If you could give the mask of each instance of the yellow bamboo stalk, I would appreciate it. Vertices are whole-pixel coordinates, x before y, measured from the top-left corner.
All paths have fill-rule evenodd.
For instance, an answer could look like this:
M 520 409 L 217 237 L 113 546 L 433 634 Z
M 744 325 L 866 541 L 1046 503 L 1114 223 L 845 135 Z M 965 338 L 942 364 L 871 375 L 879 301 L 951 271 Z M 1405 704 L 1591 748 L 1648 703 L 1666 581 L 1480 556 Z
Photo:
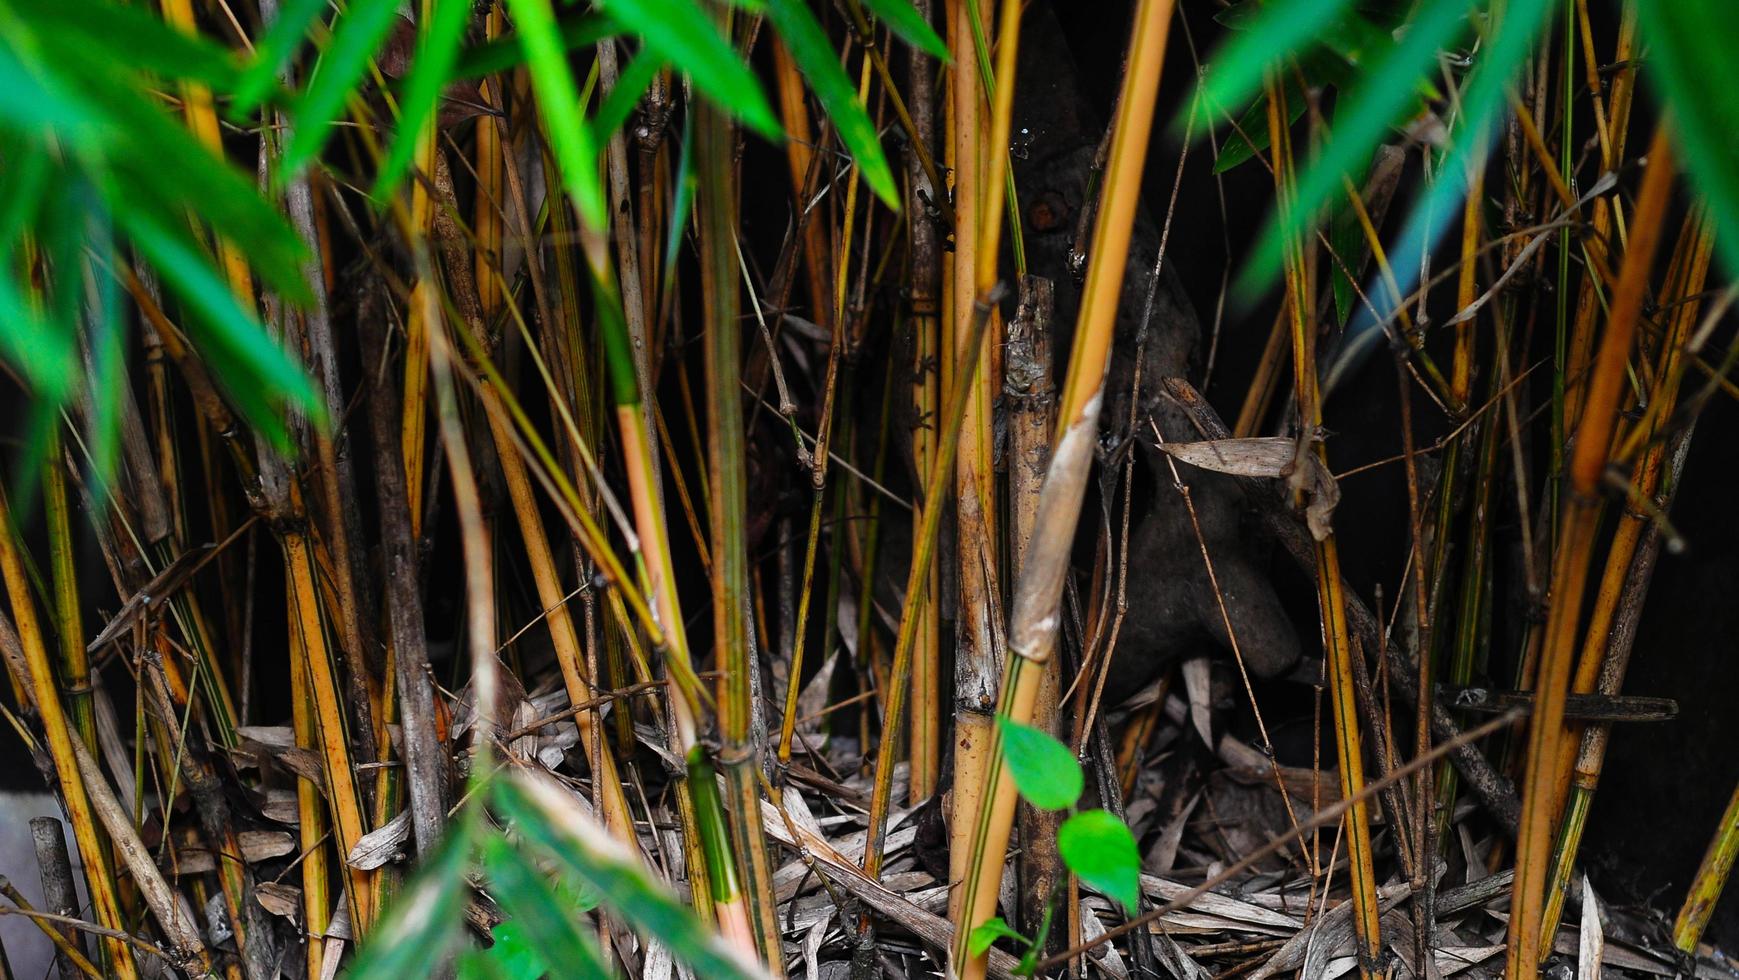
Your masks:
M 1517 980 L 1534 975 L 1543 954 L 1543 903 L 1551 865 L 1555 807 L 1555 769 L 1564 735 L 1563 718 L 1579 621 L 1600 509 L 1597 493 L 1611 443 L 1631 348 L 1641 314 L 1674 174 L 1673 152 L 1667 124 L 1659 125 L 1647 155 L 1648 162 L 1608 321 L 1587 390 L 1570 467 L 1570 491 L 1553 566 L 1550 607 L 1538 669 L 1535 710 L 1531 719 L 1508 943 L 1507 978 Z
M 5 582 L 29 677 L 14 679 L 17 684 L 28 689 L 44 730 L 59 782 L 61 796 L 84 866 L 88 895 L 98 924 L 111 930 L 127 931 L 115 890 L 115 880 L 86 791 L 73 742 L 76 737 L 63 706 L 45 644 L 6 496 L 0 489 L 0 576 Z M 131 948 L 115 939 L 103 940 L 106 965 L 117 977 L 130 978 L 138 976 Z
M 295 618 L 301 646 L 291 656 L 300 656 L 314 707 L 314 726 L 322 755 L 333 828 L 340 856 L 349 854 L 366 831 L 349 745 L 346 737 L 343 698 L 324 633 L 313 565 L 308 542 L 300 532 L 291 530 L 282 535 L 291 616 Z M 355 936 L 365 935 L 374 918 L 373 873 L 344 865 L 352 926 Z
M 1377 975 L 1382 943 L 1374 864 L 1370 838 L 1368 806 L 1363 797 L 1364 774 L 1352 648 L 1343 593 L 1337 540 L 1331 531 L 1316 542 L 1319 609 L 1330 683 L 1330 703 L 1336 740 L 1342 798 L 1355 801 L 1346 815 L 1346 835 L 1360 976 L 1366 980 Z M 1291 236 L 1285 243 L 1286 310 L 1291 326 L 1294 375 L 1300 426 L 1311 432 L 1322 425 L 1321 402 L 1317 376 L 1311 276 L 1301 240 Z M 1268 93 L 1268 112 L 1278 204 L 1283 214 L 1293 207 L 1294 171 L 1283 96 L 1271 81 Z M 1307 449 L 1326 471 L 1326 452 L 1320 439 L 1310 439 Z
M 323 802 L 317 785 L 311 779 L 298 775 L 296 782 L 301 883 L 307 948 L 306 969 L 308 980 L 320 980 L 324 975 L 325 934 L 331 909 L 329 886 L 330 877 L 324 840 L 327 832 Z M 318 751 L 314 706 L 304 659 L 293 654 L 289 657 L 293 729 L 296 746 L 305 750 Z M 292 615 L 287 624 L 292 651 L 302 648 L 298 619 Z
M 1024 559 L 1009 631 L 1009 655 L 999 703 L 1000 711 L 1021 724 L 1031 720 L 1045 662 L 1055 653 L 1064 577 L 1088 478 L 1104 380 L 1133 226 L 1172 10 L 1173 0 L 1143 0 L 1138 7 L 1093 236 L 1091 258 L 1059 413 L 1062 425 L 1041 496 L 1034 536 Z M 972 954 L 967 943 L 974 927 L 992 916 L 1015 812 L 1016 788 L 1002 761 L 1001 737 L 996 737 L 983 773 L 971 844 L 974 849 L 954 917 L 955 941 L 950 958 L 950 971 L 966 980 L 980 980 L 986 974 L 986 956 Z M 957 794 L 957 823 L 972 811 L 961 811 Z

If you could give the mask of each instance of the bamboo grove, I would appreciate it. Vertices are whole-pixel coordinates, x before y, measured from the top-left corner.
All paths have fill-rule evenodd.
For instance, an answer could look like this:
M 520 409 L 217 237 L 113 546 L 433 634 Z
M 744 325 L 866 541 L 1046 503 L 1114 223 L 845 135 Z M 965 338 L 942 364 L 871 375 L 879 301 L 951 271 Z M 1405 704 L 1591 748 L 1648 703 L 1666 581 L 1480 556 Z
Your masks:
M 611 0 L 591 8 L 533 0 L 0 1 L 0 77 L 15 107 L 0 112 L 1 342 L 16 419 L 0 505 L 0 642 L 11 690 L 5 717 L 58 800 L 78 858 L 38 854 L 84 897 L 45 914 L 0 880 L 8 905 L 50 938 L 63 976 L 382 977 L 411 968 L 483 976 L 815 976 L 818 963 L 963 976 L 1275 973 L 1292 934 L 1187 942 L 1176 918 L 1275 862 L 1300 898 L 1299 936 L 1338 915 L 1351 970 L 1424 975 L 1442 924 L 1471 906 L 1441 873 L 1469 867 L 1469 825 L 1491 834 L 1480 876 L 1496 871 L 1507 976 L 1533 976 L 1589 897 L 1578 854 L 1614 721 L 1575 706 L 1620 696 L 1656 560 L 1683 540 L 1667 518 L 1702 407 L 1737 395 L 1722 261 L 1739 208 L 1724 100 L 1692 94 L 1735 71 L 1707 41 L 1735 16 L 1713 0 L 1667 15 L 1642 2 L 1441 2 L 1379 15 L 1350 2 L 1134 3 L 1071 16 L 1118 17 L 1123 56 L 1069 252 L 1081 302 L 1062 324 L 1027 259 L 1037 206 L 1019 177 L 1023 5 L 1017 0 Z M 1155 695 L 1128 706 L 1111 678 L 1140 565 L 1129 530 L 1140 493 L 1182 495 L 1187 561 L 1203 563 L 1259 744 L 1237 756 L 1284 808 L 1287 830 L 1228 862 L 1162 875 L 1080 850 L 1057 806 L 1032 805 L 1025 731 L 1054 736 L 1093 803 L 1157 847 L 1129 801 L 1163 731 L 1231 759 L 1235 740 L 1208 727 L 1205 661 L 1166 664 Z M 1168 249 L 1219 247 L 1228 230 L 1171 225 L 1184 172 L 1262 173 L 1265 219 L 1222 279 L 1212 323 L 1248 317 L 1248 388 L 1144 374 L 1146 345 L 1130 353 L 1128 295 L 1146 289 L 1142 346 Z M 1278 763 L 1196 500 L 1206 472 L 1232 481 L 1280 566 L 1313 584 L 1314 622 L 1302 623 L 1321 748 L 1309 769 Z M 1393 360 L 1403 451 L 1379 461 L 1406 505 L 1405 574 L 1372 599 L 1347 585 L 1324 411 L 1370 358 Z M 1739 847 L 1739 803 L 1729 809 L 1670 934 L 1692 956 Z M 1495 675 L 1530 707 L 1488 718 L 1453 709 L 1444 693 Z M 1527 621 L 1499 630 L 1499 553 L 1517 545 Z M 1162 403 L 1197 434 L 1180 445 L 1153 421 Z M 1140 451 L 1165 461 L 1158 487 L 1136 477 Z M 1148 267 L 1142 216 L 1163 228 Z

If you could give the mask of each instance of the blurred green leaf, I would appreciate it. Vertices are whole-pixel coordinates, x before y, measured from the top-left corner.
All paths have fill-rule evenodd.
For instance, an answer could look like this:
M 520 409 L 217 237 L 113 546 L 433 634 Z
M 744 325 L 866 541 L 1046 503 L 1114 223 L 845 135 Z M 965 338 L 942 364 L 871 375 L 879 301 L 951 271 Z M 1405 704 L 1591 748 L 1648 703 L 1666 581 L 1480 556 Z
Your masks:
M 1739 119 L 1739 69 L 1729 48 L 1739 32 L 1739 6 L 1728 0 L 1680 0 L 1671 4 L 1641 3 L 1637 8 L 1642 33 L 1648 47 L 1650 75 L 1669 114 L 1685 169 L 1694 177 L 1698 190 L 1707 197 L 1718 229 L 1715 245 L 1729 274 L 1739 274 Z
M 593 943 L 577 930 L 572 910 L 564 909 L 543 877 L 518 850 L 498 835 L 490 835 L 482 844 L 485 868 L 494 885 L 491 893 L 524 931 L 524 937 L 555 976 L 584 980 L 609 977 L 609 972 Z
M 645 52 L 631 60 L 619 75 L 615 85 L 590 123 L 594 144 L 601 145 L 608 141 L 627 121 L 659 70 L 663 67 L 663 59 L 650 52 Z
M 1337 107 L 1334 129 L 1299 174 L 1292 209 L 1268 220 L 1258 238 L 1256 252 L 1239 277 L 1239 288 L 1247 292 L 1271 282 L 1280 268 L 1283 241 L 1296 236 L 1311 225 L 1328 195 L 1341 193 L 1343 178 L 1372 153 L 1400 112 L 1417 99 L 1417 82 L 1426 72 L 1434 70 L 1439 50 L 1455 42 L 1465 24 L 1466 4 L 1458 0 L 1421 5 L 1400 43 L 1373 61 L 1354 89 L 1345 94 L 1345 107 Z
M 529 937 L 522 921 L 514 919 L 498 924 L 491 932 L 494 943 L 487 951 L 479 951 L 480 956 L 492 966 L 491 976 L 505 977 L 509 980 L 535 980 L 550 970 L 534 941 Z
M 1278 53 L 1291 53 L 1312 41 L 1341 14 L 1350 0 L 1276 0 L 1268 3 L 1247 0 L 1220 14 L 1223 23 L 1242 27 L 1210 61 L 1200 97 L 1211 112 L 1230 111 L 1233 107 L 1244 104 L 1260 90 L 1265 73 Z M 1183 122 L 1181 115 L 1173 127 L 1181 132 Z M 1453 5 L 1453 0 L 1447 0 L 1439 6 Z
M 538 102 L 565 187 L 585 225 L 599 231 L 607 226 L 607 217 L 597 165 L 597 150 L 586 127 L 565 53 L 566 49 L 557 27 L 549 0 L 507 0 L 520 33 Z
M 1140 857 L 1135 839 L 1125 823 L 1106 810 L 1096 809 L 1073 814 L 1058 830 L 1058 850 L 1067 867 L 1084 882 L 1122 903 L 1130 914 L 1135 914 L 1139 904 L 1140 876 Z
M 399 16 L 399 0 L 351 0 L 346 13 L 339 20 L 313 74 L 292 110 L 293 134 L 283 153 L 281 178 L 295 172 L 320 153 L 335 123 L 345 110 L 348 99 L 353 95 L 369 64 Z
M 506 70 L 524 63 L 527 57 L 520 35 L 513 34 L 463 49 L 451 74 L 454 80 L 471 79 Z M 601 11 L 593 11 L 582 14 L 563 17 L 558 20 L 557 29 L 562 44 L 568 50 L 589 47 L 604 39 L 621 33 L 621 27 Z
M 389 153 L 379 168 L 372 195 L 379 202 L 390 195 L 413 161 L 423 127 L 437 109 L 442 91 L 451 79 L 471 11 L 471 0 L 443 0 L 435 8 L 427 26 L 421 33 L 421 43 L 398 103 L 399 121 Z
M 63 401 L 72 389 L 75 358 L 72 335 L 43 319 L 11 271 L 11 262 L 0 264 L 0 321 L 6 325 L 0 332 L 0 350 L 4 350 L 10 360 L 20 368 L 37 396 L 55 402 Z
M 10 0 L 15 8 L 25 12 L 43 32 L 61 41 L 79 44 L 133 70 L 149 71 L 173 79 L 199 82 L 219 90 L 228 90 L 236 84 L 240 71 L 236 58 L 229 51 L 201 37 L 185 33 L 170 26 L 146 7 L 93 0 Z
M 648 51 L 656 52 L 692 79 L 696 93 L 723 108 L 766 137 L 777 140 L 783 132 L 752 70 L 719 32 L 711 16 L 694 0 L 605 0 L 604 10 L 630 31 L 640 36 Z
M 1084 776 L 1080 765 L 1067 746 L 1047 733 L 998 714 L 997 723 L 1002 739 L 1005 762 L 1020 794 L 1035 807 L 1047 810 L 1061 810 L 1074 805 L 1084 789 Z
M 465 867 L 473 851 L 473 819 L 466 815 L 453 826 L 411 880 L 397 894 L 382 920 L 376 924 L 346 974 L 347 980 L 402 980 L 415 976 L 428 976 L 463 932 L 462 901 L 468 889 L 464 879 Z
M 864 0 L 864 5 L 884 24 L 898 36 L 914 47 L 946 63 L 950 60 L 946 44 L 936 33 L 929 22 L 922 16 L 908 0 Z
M 311 380 L 296 361 L 267 335 L 250 310 L 243 309 L 224 280 L 181 228 L 162 224 L 144 210 L 125 210 L 116 216 L 125 232 L 180 297 L 191 314 L 183 325 L 249 423 L 268 437 L 281 451 L 290 448 L 281 413 L 285 404 L 297 406 L 319 422 L 324 422 L 324 404 Z
M 899 196 L 874 125 L 857 97 L 855 88 L 838 62 L 838 56 L 805 0 L 769 0 L 768 15 L 802 73 L 806 78 L 843 143 L 856 161 L 867 184 L 888 207 L 898 210 Z
M 563 867 L 600 895 L 604 903 L 644 935 L 655 937 L 698 975 L 713 980 L 758 980 L 756 966 L 743 961 L 660 882 L 655 880 L 641 861 L 565 795 L 567 791 L 535 776 L 496 780 L 492 800 L 520 838 Z
M 318 15 L 328 7 L 328 0 L 283 0 L 274 19 L 256 42 L 254 58 L 243 71 L 234 88 L 230 117 L 239 120 L 259 105 L 278 84 L 278 77 L 300 48 L 304 37 Z

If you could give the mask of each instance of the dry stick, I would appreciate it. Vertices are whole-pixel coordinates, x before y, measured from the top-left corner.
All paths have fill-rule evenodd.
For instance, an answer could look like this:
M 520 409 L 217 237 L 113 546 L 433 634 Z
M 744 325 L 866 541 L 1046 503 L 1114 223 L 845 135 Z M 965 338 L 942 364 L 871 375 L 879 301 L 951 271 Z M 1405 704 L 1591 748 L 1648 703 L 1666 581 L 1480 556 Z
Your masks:
M 1008 631 L 1009 652 L 999 710 L 1017 723 L 1030 723 L 1043 663 L 1054 655 L 1058 640 L 1062 594 L 1093 457 L 1105 378 L 1139 193 L 1173 5 L 1172 0 L 1142 0 L 1135 14 L 1128 65 L 1119 99 L 1102 201 L 1095 224 L 1091 262 L 1083 292 L 1067 380 L 1058 413 L 1063 423 L 1041 494 L 1034 535 L 1023 564 Z M 984 976 L 985 957 L 972 955 L 967 944 L 974 926 L 992 915 L 1014 816 L 1015 786 L 1003 763 L 1002 739 L 995 735 L 979 792 L 983 800 L 974 817 L 973 852 L 959 902 L 950 968 L 966 980 Z
M 1569 494 L 1553 568 L 1550 607 L 1536 684 L 1537 702 L 1529 733 L 1526 779 L 1508 943 L 1507 976 L 1512 980 L 1533 976 L 1542 956 L 1542 906 L 1550 868 L 1555 808 L 1553 772 L 1563 737 L 1563 716 L 1582 604 L 1600 510 L 1598 491 L 1614 429 L 1630 351 L 1648 289 L 1649 276 L 1672 186 L 1674 167 L 1669 127 L 1664 122 L 1655 132 L 1616 291 L 1577 430 L 1570 469 Z
M 44 898 L 49 912 L 60 915 L 74 915 L 80 910 L 63 827 L 59 819 L 51 816 L 33 817 L 30 822 Z M 63 980 L 71 980 L 73 964 L 64 951 L 56 955 Z M 64 926 L 60 931 L 66 940 L 83 952 L 77 932 L 71 926 Z
M 170 888 L 134 827 L 130 817 L 114 794 L 95 759 L 81 742 L 75 739 L 71 743 L 74 761 L 88 791 L 91 808 L 109 835 L 119 856 L 128 869 L 145 902 L 169 941 L 180 966 L 208 971 L 210 958 L 195 922 L 180 895 Z
M 1064 965 L 1102 944 L 1124 936 L 1190 904 L 1295 841 L 1302 845 L 1307 834 L 1338 822 L 1347 812 L 1379 793 L 1466 744 L 1470 744 L 1513 724 L 1524 716 L 1525 711 L 1518 707 L 1436 746 L 1425 756 L 1411 760 L 1388 775 L 1365 785 L 1356 796 L 1346 798 L 1318 812 L 1292 832 L 1280 834 L 1176 899 L 1113 928 L 1096 938 L 1039 962 L 1034 975 L 1042 975 L 1048 970 Z
M 108 938 L 119 939 L 149 948 L 154 952 L 161 953 L 149 944 L 123 933 L 82 922 L 69 913 L 44 913 L 36 910 L 4 875 L 0 875 L 0 893 L 13 903 L 13 907 L 0 906 L 0 914 L 15 914 L 28 917 L 55 946 L 57 967 L 62 980 L 72 980 L 77 971 L 96 980 L 102 980 L 102 975 L 77 944 L 77 928 L 84 928 L 98 934 L 111 934 Z M 4 950 L 0 950 L 0 968 L 8 967 L 3 958 Z M 77 912 L 76 900 L 71 907 L 71 912 Z M 55 834 L 59 834 L 59 825 L 56 821 Z
M 1337 539 L 1329 528 L 1315 542 L 1319 607 L 1330 685 L 1342 796 L 1357 799 L 1365 777 L 1355 686 L 1353 652 L 1348 632 L 1346 594 L 1342 587 Z M 1297 235 L 1285 240 L 1286 307 L 1291 317 L 1295 387 L 1300 429 L 1298 455 L 1312 454 L 1319 466 L 1326 469 L 1326 451 L 1316 432 L 1322 421 L 1314 325 L 1307 322 L 1311 304 L 1312 266 Z M 1367 808 L 1360 803 L 1352 807 L 1346 828 L 1361 978 L 1373 977 L 1381 951 L 1381 927 Z M 1292 209 L 1294 188 L 1289 136 L 1284 124 L 1284 96 L 1271 77 L 1268 87 L 1268 114 L 1278 205 L 1283 215 Z M 1293 497 L 1302 502 L 1306 489 L 1294 486 Z M 1309 493 L 1323 492 L 1312 486 Z
M 413 836 L 417 854 L 427 855 L 442 833 L 449 800 L 445 760 L 435 727 L 435 709 L 421 597 L 419 591 L 418 552 L 403 456 L 397 435 L 403 415 L 396 385 L 384 370 L 372 386 L 368 398 L 368 420 L 375 450 L 374 469 L 377 495 L 387 613 Z M 363 319 L 363 329 L 373 349 L 365 362 L 385 365 L 386 350 L 385 326 L 376 319 Z

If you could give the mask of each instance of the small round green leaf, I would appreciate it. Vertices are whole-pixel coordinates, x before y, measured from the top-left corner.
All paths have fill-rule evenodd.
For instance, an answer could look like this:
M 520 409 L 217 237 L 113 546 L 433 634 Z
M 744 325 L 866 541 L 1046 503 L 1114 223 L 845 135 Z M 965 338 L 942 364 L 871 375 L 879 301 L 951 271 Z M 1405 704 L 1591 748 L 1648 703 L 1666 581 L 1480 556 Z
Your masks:
M 1020 793 L 1032 805 L 1041 809 L 1058 810 L 1073 806 L 1085 787 L 1083 772 L 1072 752 L 1062 742 L 1042 731 L 999 715 L 998 720 L 1006 763 Z
M 1065 865 L 1085 883 L 1120 902 L 1133 914 L 1138 906 L 1140 882 L 1140 857 L 1135 839 L 1126 824 L 1110 812 L 1099 808 L 1074 814 L 1059 828 L 1058 848 Z

